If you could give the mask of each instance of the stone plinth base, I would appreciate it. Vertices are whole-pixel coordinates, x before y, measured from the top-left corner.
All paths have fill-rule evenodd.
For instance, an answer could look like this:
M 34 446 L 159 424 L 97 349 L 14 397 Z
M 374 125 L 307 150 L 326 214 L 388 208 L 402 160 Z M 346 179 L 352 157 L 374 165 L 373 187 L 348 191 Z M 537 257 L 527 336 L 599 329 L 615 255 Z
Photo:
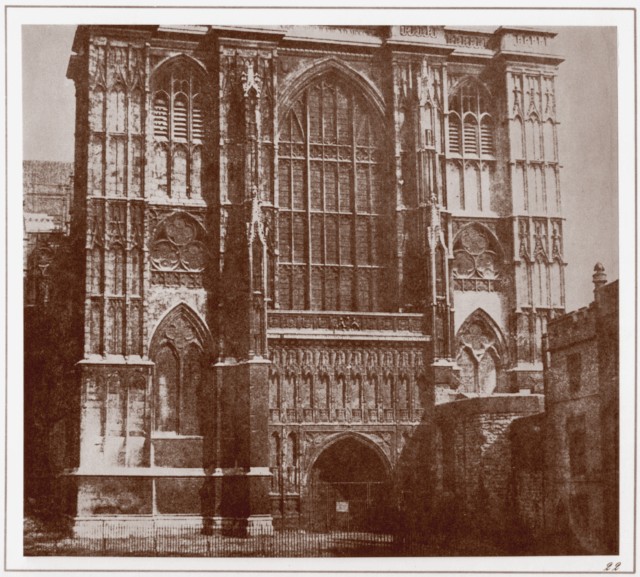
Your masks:
M 74 537 L 94 539 L 152 538 L 157 532 L 164 536 L 183 535 L 187 532 L 210 534 L 218 532 L 236 536 L 260 536 L 273 534 L 272 516 L 268 515 L 256 515 L 245 518 L 234 518 L 170 515 L 135 515 L 107 516 L 75 517 L 72 521 L 72 532 Z
M 201 531 L 205 527 L 213 527 L 220 529 L 222 524 L 221 519 L 215 519 L 205 518 L 201 516 L 179 515 L 156 516 L 152 515 L 133 515 L 97 516 L 87 517 L 77 517 L 73 519 L 73 536 L 84 538 L 120 538 L 152 536 L 156 531 L 160 531 L 164 534 L 178 533 L 186 530 Z

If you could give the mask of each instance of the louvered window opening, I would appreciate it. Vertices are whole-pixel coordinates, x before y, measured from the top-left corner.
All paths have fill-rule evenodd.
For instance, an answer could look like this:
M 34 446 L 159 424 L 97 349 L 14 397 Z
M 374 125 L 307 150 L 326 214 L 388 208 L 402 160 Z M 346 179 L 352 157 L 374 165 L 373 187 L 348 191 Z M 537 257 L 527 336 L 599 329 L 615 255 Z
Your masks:
M 169 118 L 169 108 L 168 97 L 165 93 L 156 94 L 153 107 L 154 129 L 154 136 L 162 138 L 168 138 L 169 134 L 168 120 Z
M 193 103 L 192 122 L 192 131 L 193 139 L 198 141 L 202 141 L 204 136 L 204 123 L 203 112 L 200 100 L 200 98 L 195 98 Z
M 154 137 L 158 139 L 167 139 L 185 142 L 189 141 L 200 142 L 204 139 L 204 122 L 200 91 L 200 83 L 195 74 L 174 64 L 170 69 L 160 76 L 155 83 L 157 89 L 154 94 L 153 103 L 153 115 Z M 169 90 L 170 86 L 174 90 Z
M 379 245 L 381 241 L 381 152 L 375 117 L 363 101 L 331 75 L 326 75 L 302 91 L 283 120 L 279 138 L 279 305 L 281 309 L 302 310 L 374 311 L 380 308 L 380 285 L 382 272 Z
M 197 66 L 182 58 L 166 64 L 153 76 L 152 93 L 153 134 L 154 140 L 151 164 L 153 185 L 159 194 L 175 198 L 194 198 L 202 195 L 203 147 L 205 136 L 207 101 L 204 79 Z
M 491 115 L 487 112 L 488 106 L 486 99 L 482 94 L 477 84 L 473 83 L 466 83 L 450 98 L 448 119 L 449 135 L 449 153 L 459 155 L 475 157 L 493 157 L 495 153 L 494 129 Z
M 449 124 L 449 149 L 451 153 L 457 154 L 461 154 L 461 134 L 460 121 L 457 116 L 451 116 Z
M 185 140 L 187 139 L 188 125 L 188 115 L 186 98 L 182 95 L 174 100 L 173 127 L 173 137 L 176 139 Z

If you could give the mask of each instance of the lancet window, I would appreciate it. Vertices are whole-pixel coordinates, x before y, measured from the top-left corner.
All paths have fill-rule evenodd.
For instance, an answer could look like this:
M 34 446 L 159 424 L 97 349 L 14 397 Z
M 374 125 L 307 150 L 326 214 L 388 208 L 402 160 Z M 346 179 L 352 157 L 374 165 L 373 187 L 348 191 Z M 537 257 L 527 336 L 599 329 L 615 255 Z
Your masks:
M 168 315 L 158 328 L 154 336 L 151 355 L 155 365 L 154 394 L 154 431 L 158 433 L 181 435 L 202 435 L 204 401 L 203 397 L 206 384 L 207 340 L 204 336 L 204 330 L 199 327 L 195 315 L 183 306 L 179 306 Z

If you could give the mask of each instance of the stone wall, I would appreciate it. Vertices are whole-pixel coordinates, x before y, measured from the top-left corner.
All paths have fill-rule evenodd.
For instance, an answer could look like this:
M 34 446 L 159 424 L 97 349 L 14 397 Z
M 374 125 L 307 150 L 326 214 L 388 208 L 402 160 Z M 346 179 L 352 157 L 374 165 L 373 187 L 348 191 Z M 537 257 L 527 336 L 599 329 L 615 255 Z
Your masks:
M 515 520 L 513 513 L 513 470 L 511 432 L 514 422 L 523 417 L 539 413 L 543 410 L 543 397 L 539 395 L 507 395 L 460 400 L 436 406 L 437 440 L 436 477 L 436 486 L 441 488 L 437 497 L 439 507 L 449 511 L 449 522 L 459 530 L 469 530 L 480 527 L 490 533 L 499 533 L 509 529 Z M 535 491 L 535 478 L 526 481 L 528 491 Z
M 545 489 L 544 468 L 545 414 L 537 414 L 517 419 L 511 424 L 510 433 L 512 471 L 511 502 L 513 512 L 516 516 L 516 526 L 533 540 L 538 540 L 544 533 L 544 511 Z
M 566 551 L 595 554 L 618 552 L 619 439 L 618 420 L 619 403 L 618 390 L 618 320 L 617 283 L 606 284 L 603 265 L 597 264 L 593 278 L 596 287 L 594 303 L 549 323 L 546 381 L 546 404 L 547 408 L 545 449 L 546 455 L 545 481 L 550 488 L 545 501 L 545 523 L 547 531 Z

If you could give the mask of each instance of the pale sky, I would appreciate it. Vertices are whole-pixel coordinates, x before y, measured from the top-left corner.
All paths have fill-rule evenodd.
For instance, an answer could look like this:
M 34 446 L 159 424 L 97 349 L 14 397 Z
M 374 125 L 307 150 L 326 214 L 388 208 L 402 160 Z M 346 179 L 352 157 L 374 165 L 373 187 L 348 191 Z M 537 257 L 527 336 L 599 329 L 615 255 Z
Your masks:
M 617 86 L 616 28 L 563 27 L 551 29 L 556 32 L 555 47 L 566 60 L 560 67 L 557 89 L 557 101 L 559 125 L 559 152 L 564 215 L 566 219 L 564 245 L 566 268 L 567 311 L 586 305 L 593 299 L 591 277 L 595 262 L 602 261 L 610 281 L 618 278 Z M 73 162 L 73 148 L 75 99 L 73 83 L 65 77 L 75 26 L 23 26 L 23 75 L 24 159 Z

